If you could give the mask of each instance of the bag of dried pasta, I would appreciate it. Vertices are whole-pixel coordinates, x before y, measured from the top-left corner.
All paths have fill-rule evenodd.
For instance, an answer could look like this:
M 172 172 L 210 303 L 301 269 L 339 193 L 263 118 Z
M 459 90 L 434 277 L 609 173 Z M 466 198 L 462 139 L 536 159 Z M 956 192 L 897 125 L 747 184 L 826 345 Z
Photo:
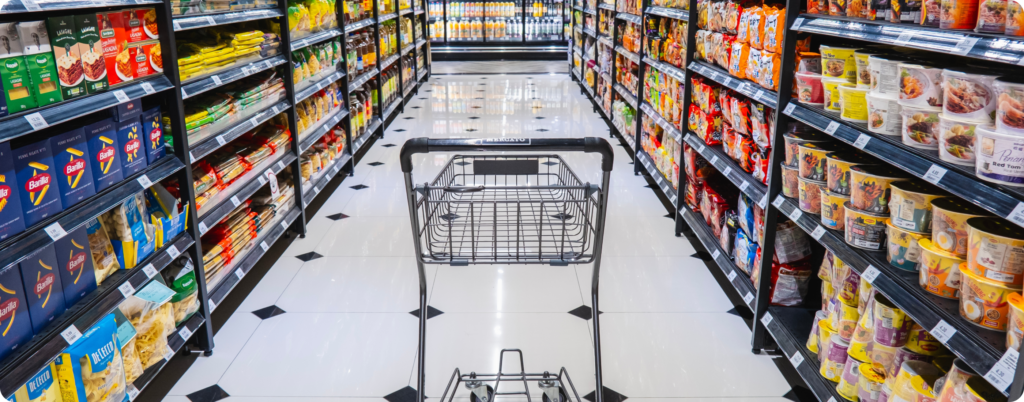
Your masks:
M 143 374 L 144 370 L 142 363 L 136 349 L 135 339 L 138 333 L 131 323 L 120 310 L 115 309 L 113 314 L 117 330 L 118 341 L 120 345 L 122 354 L 122 359 L 127 383 L 133 383 L 137 378 Z
M 111 274 L 121 268 L 110 240 L 98 219 L 93 219 L 86 223 L 86 230 L 89 241 L 89 244 L 94 267 L 97 285 L 101 285 L 104 280 Z
M 161 272 L 164 280 L 169 284 L 169 288 L 176 293 L 170 300 L 174 316 L 174 323 L 176 327 L 188 319 L 198 310 L 199 306 L 197 287 L 193 263 L 187 254 L 183 254 Z
M 122 402 L 125 398 L 126 384 L 120 346 L 117 338 L 115 321 L 112 315 L 107 315 L 89 329 L 83 332 L 81 337 L 61 353 L 55 361 L 61 398 L 65 402 Z
M 136 349 L 144 368 L 148 368 L 162 361 L 164 352 L 167 348 L 167 337 L 174 329 L 174 320 L 172 308 L 169 302 L 175 293 L 158 281 L 152 281 L 120 304 L 119 308 L 137 330 L 136 343 Z
M 59 385 L 57 379 L 56 366 L 51 362 L 44 367 L 40 372 L 36 374 L 24 385 L 19 388 L 9 400 L 11 402 L 62 402 Z

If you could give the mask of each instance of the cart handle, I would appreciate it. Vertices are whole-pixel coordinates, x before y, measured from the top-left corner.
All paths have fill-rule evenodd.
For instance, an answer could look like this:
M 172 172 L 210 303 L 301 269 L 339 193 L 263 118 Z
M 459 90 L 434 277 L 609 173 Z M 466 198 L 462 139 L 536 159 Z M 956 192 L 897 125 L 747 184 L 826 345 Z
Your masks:
M 561 151 L 570 151 L 592 153 L 600 153 L 602 157 L 602 171 L 611 172 L 613 165 L 613 150 L 610 144 L 603 138 L 591 137 L 567 139 L 509 138 L 467 139 L 432 139 L 421 137 L 408 140 L 403 146 L 400 154 L 402 171 L 409 174 L 413 169 L 411 155 L 419 153 L 444 152 L 453 152 L 523 151 L 534 152 Z

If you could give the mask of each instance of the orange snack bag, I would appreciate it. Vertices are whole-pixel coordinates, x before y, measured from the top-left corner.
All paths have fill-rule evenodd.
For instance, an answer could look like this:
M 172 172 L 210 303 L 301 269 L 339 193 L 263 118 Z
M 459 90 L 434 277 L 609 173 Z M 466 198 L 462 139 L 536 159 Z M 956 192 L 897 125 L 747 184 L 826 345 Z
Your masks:
M 746 69 L 745 74 L 745 78 L 755 82 L 759 82 L 760 72 L 760 67 L 761 51 L 757 49 L 751 48 L 748 53 Z
M 749 44 L 751 48 L 760 50 L 763 49 L 762 40 L 763 39 L 762 34 L 765 24 L 765 15 L 764 10 L 760 7 L 755 7 L 751 10 L 750 14 L 748 30 L 748 36 Z
M 759 78 L 761 86 L 767 89 L 775 91 L 778 90 L 778 84 L 780 75 L 781 59 L 780 55 L 776 53 L 766 52 L 761 52 L 760 68 L 761 74 Z
M 741 43 L 749 43 L 748 31 L 749 29 L 749 8 L 745 9 L 744 8 L 740 17 L 737 29 L 737 41 Z
M 732 46 L 732 53 L 729 61 L 729 65 L 728 69 L 729 73 L 736 77 L 741 79 L 746 78 L 745 72 L 745 68 L 747 64 L 747 60 L 750 50 L 749 45 L 736 41 Z
M 762 49 L 774 53 L 781 53 L 782 42 L 785 29 L 785 9 L 766 6 L 764 9 L 764 23 L 762 45 Z

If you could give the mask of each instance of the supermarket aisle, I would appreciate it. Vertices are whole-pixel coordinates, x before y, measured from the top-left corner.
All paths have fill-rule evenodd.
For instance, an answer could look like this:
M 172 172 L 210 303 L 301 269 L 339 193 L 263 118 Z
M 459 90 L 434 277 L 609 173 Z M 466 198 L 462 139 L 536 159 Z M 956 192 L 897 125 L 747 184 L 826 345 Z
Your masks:
M 356 176 L 346 180 L 312 219 L 307 237 L 296 240 L 217 335 L 215 355 L 198 359 L 165 400 L 197 402 L 222 391 L 232 400 L 321 401 L 360 398 L 370 401 L 414 402 L 417 319 L 408 313 L 417 308 L 418 285 L 398 154 L 404 139 L 423 136 L 440 137 L 607 137 L 607 128 L 567 74 L 551 75 L 466 75 L 434 76 L 357 167 Z M 634 176 L 626 151 L 616 146 L 602 279 L 602 327 L 605 386 L 625 398 L 782 401 L 789 387 L 769 357 L 749 353 L 749 331 L 740 318 L 725 312 L 733 307 L 686 239 L 673 237 L 673 223 L 643 178 Z M 428 267 L 429 305 L 439 313 L 428 321 L 427 396 L 439 398 L 453 370 L 494 372 L 500 348 L 523 348 L 528 372 L 567 368 L 581 396 L 594 391 L 591 325 L 588 321 L 591 265 L 575 267 L 517 266 Z M 585 181 L 599 181 L 598 157 L 571 155 L 565 159 Z M 415 181 L 429 181 L 448 158 L 448 154 L 416 158 Z

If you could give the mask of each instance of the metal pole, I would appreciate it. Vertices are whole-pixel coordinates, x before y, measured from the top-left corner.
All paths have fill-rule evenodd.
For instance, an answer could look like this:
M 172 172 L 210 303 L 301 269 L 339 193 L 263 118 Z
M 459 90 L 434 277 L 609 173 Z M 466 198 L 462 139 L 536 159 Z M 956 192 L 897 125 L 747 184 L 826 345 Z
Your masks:
M 296 188 L 295 199 L 300 211 L 300 217 L 294 221 L 289 229 L 299 232 L 300 237 L 305 238 L 307 218 L 305 212 L 305 206 L 312 200 L 305 200 L 302 190 L 301 161 L 299 138 L 300 133 L 295 130 L 298 126 L 296 95 L 294 84 L 294 74 L 290 73 L 294 66 L 292 56 L 292 46 L 287 17 L 288 13 L 287 9 L 288 5 L 286 1 L 278 1 L 278 8 L 284 15 L 279 19 L 283 55 L 286 61 L 287 73 L 283 74 L 284 85 L 291 105 L 286 115 L 290 129 L 292 130 L 291 141 L 292 152 L 298 157 L 292 163 L 292 178 Z

